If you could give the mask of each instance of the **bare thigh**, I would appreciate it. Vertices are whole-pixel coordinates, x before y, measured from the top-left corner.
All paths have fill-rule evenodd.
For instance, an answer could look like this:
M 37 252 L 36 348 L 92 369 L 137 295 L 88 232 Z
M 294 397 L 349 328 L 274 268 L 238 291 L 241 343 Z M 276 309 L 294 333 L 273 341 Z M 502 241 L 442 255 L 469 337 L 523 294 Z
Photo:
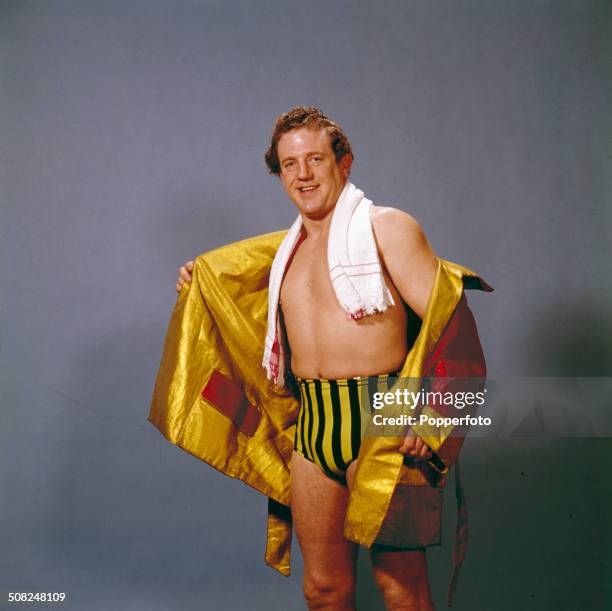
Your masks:
M 291 511 L 296 534 L 301 548 L 306 576 L 343 579 L 354 579 L 356 561 L 357 545 L 343 537 L 344 520 L 348 501 L 348 490 L 346 486 L 326 476 L 318 466 L 297 453 L 293 451 L 291 467 Z

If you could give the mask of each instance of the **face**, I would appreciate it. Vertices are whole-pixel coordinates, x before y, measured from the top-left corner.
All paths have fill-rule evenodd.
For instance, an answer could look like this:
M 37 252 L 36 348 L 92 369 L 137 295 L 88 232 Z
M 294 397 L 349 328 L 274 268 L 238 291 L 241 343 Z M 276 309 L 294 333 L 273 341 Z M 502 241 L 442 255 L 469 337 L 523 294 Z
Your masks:
M 290 198 L 303 215 L 314 220 L 323 218 L 332 211 L 349 175 L 352 159 L 350 155 L 346 155 L 338 162 L 331 147 L 330 136 L 322 129 L 311 129 L 302 127 L 283 134 L 278 143 L 277 148 L 281 171 L 280 177 L 284 188 Z

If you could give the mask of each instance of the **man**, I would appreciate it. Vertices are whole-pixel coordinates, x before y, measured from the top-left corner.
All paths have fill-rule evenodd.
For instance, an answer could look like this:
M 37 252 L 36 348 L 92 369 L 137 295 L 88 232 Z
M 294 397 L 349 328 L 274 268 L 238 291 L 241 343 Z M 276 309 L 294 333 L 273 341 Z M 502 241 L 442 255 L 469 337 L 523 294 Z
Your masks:
M 392 294 L 395 305 L 376 315 L 356 320 L 348 318 L 336 299 L 328 270 L 327 249 L 331 219 L 338 199 L 350 175 L 353 157 L 350 145 L 343 131 L 314 107 L 298 107 L 280 117 L 276 123 L 267 160 L 270 172 L 280 177 L 284 189 L 302 217 L 302 239 L 296 248 L 282 284 L 280 301 L 291 355 L 291 371 L 297 378 L 333 380 L 375 376 L 399 371 L 407 355 L 407 314 L 404 303 L 422 319 L 437 270 L 437 258 L 418 223 L 407 213 L 391 207 L 374 206 L 371 218 L 385 281 Z M 343 537 L 343 521 L 356 462 L 348 466 L 345 483 L 326 474 L 313 462 L 294 450 L 291 465 L 291 510 L 304 561 L 304 592 L 309 608 L 343 610 L 355 609 L 355 574 L 357 545 Z M 374 575 L 389 609 L 432 609 L 424 550 L 396 550 L 375 544 L 370 551 Z M 420 460 L 428 459 L 432 452 L 418 436 L 410 433 L 398 450 Z M 181 266 L 177 289 L 190 280 L 193 261 Z

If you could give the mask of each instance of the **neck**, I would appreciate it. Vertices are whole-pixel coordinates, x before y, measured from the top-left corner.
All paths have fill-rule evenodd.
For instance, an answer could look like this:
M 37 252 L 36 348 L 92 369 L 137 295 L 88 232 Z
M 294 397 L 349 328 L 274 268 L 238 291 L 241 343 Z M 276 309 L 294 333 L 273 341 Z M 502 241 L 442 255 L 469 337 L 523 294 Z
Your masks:
M 303 229 L 308 239 L 314 241 L 318 241 L 324 239 L 326 239 L 329 234 L 329 230 L 333 213 L 335 209 L 335 204 L 334 207 L 330 209 L 324 217 L 314 219 L 301 214 L 302 219 Z

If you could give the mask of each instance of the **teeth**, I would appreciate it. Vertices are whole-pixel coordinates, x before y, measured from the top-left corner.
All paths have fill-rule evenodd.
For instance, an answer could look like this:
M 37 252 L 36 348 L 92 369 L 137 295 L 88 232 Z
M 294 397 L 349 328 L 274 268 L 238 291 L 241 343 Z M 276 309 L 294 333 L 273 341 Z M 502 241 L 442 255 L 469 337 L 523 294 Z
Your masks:
M 314 186 L 310 187 L 305 187 L 298 189 L 303 192 L 304 191 L 311 191 L 317 188 L 315 187 L 317 186 Z

